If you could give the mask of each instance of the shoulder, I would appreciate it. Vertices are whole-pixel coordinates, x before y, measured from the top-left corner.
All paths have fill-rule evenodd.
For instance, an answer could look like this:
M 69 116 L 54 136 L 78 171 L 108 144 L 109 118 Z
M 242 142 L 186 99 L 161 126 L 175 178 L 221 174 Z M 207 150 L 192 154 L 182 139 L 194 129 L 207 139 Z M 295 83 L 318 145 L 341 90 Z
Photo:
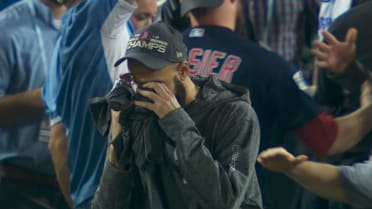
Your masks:
M 0 28 L 7 28 L 1 32 L 5 32 L 10 30 L 16 27 L 19 28 L 19 27 L 30 19 L 30 9 L 29 4 L 25 1 L 21 1 L 7 8 L 0 12 Z
M 233 123 L 234 123 L 238 121 L 256 121 L 257 119 L 256 113 L 251 105 L 248 101 L 244 100 L 235 100 L 233 101 L 229 101 L 217 106 L 215 110 L 217 111 L 215 111 L 219 118 L 223 118 L 221 120 L 225 122 L 225 123 L 229 121 Z

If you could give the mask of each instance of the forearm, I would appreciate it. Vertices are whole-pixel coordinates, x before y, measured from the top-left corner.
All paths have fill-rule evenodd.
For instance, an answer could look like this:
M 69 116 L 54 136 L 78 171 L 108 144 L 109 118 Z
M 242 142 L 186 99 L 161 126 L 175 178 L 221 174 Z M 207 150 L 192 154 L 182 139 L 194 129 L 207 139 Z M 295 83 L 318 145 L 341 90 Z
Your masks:
M 6 95 L 0 98 L 0 126 L 8 126 L 35 120 L 41 119 L 45 111 L 44 104 L 41 97 L 41 89 L 37 89 L 30 91 L 16 94 L 12 95 Z
M 68 205 L 72 208 L 73 204 L 70 195 L 70 171 L 68 167 L 67 160 L 67 138 L 64 126 L 62 124 L 58 124 L 51 128 L 51 134 L 49 144 L 49 151 L 50 151 L 53 164 L 58 183 Z
M 338 129 L 337 136 L 335 141 L 328 152 L 329 155 L 340 153 L 345 151 L 351 148 L 361 141 L 368 133 L 371 129 L 372 121 L 372 105 L 367 105 L 363 107 L 348 115 L 341 117 L 335 119 L 338 125 Z
M 291 170 L 285 173 L 285 174 L 308 190 L 324 198 L 337 201 L 344 202 L 346 201 L 344 190 L 343 190 L 338 171 L 338 168 L 332 165 L 320 163 L 306 161 L 301 163 L 297 166 Z
M 56 162 L 52 162 L 54 163 L 54 167 L 56 174 L 57 180 L 60 187 L 62 193 L 67 203 L 70 207 L 71 208 L 73 208 L 73 203 L 70 196 L 70 171 L 68 167 L 67 160 L 64 160 L 64 162 L 59 162 L 61 163 Z

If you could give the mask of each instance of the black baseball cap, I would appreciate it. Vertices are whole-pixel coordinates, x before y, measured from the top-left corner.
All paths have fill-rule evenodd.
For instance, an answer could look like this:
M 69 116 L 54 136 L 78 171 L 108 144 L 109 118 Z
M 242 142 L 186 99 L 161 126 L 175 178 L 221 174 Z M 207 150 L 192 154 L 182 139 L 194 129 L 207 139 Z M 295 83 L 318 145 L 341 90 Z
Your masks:
M 115 67 L 116 67 L 129 58 L 134 59 L 139 62 L 143 64 L 150 69 L 157 70 L 161 69 L 165 67 L 170 64 L 181 62 L 187 59 L 187 48 L 183 41 L 182 35 L 168 24 L 163 22 L 158 22 L 143 27 L 136 31 L 134 35 L 130 39 L 128 43 L 125 56 L 121 58 L 115 63 Z
M 224 1 L 225 0 L 183 0 L 182 4 L 181 5 L 181 15 L 183 16 L 190 11 L 195 9 L 202 8 L 211 8 L 220 6 Z

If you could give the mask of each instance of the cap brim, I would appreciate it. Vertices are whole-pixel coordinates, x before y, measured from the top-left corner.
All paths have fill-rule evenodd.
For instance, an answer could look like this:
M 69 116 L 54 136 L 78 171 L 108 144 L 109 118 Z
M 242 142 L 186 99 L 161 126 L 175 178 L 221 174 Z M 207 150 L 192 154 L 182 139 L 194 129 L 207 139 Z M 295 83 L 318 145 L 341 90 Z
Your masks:
M 116 67 L 123 63 L 124 61 L 129 59 L 133 59 L 141 63 L 147 67 L 147 68 L 155 70 L 159 70 L 173 63 L 169 61 L 156 58 L 156 56 L 142 53 L 135 53 L 133 52 L 128 55 L 119 59 L 115 64 L 114 66 Z
M 194 9 L 201 8 L 211 8 L 220 6 L 223 2 L 223 0 L 184 0 L 181 5 L 181 15 L 184 16 L 189 12 Z

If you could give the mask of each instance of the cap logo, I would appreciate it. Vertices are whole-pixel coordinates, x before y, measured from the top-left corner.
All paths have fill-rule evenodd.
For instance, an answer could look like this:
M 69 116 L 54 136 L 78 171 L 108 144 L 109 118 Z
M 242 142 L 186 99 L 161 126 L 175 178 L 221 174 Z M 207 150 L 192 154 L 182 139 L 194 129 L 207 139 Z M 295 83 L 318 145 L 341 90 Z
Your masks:
M 144 31 L 143 31 L 139 34 L 135 34 L 129 41 L 127 46 L 127 50 L 138 48 L 147 49 L 147 50 L 156 52 L 164 54 L 167 50 L 168 42 L 164 41 L 161 40 L 160 37 L 154 34 L 150 31 L 146 30 Z
M 141 34 L 140 34 L 138 39 L 142 41 L 147 41 L 151 40 L 152 36 L 152 32 L 148 30 L 144 30 L 146 31 L 141 32 Z

